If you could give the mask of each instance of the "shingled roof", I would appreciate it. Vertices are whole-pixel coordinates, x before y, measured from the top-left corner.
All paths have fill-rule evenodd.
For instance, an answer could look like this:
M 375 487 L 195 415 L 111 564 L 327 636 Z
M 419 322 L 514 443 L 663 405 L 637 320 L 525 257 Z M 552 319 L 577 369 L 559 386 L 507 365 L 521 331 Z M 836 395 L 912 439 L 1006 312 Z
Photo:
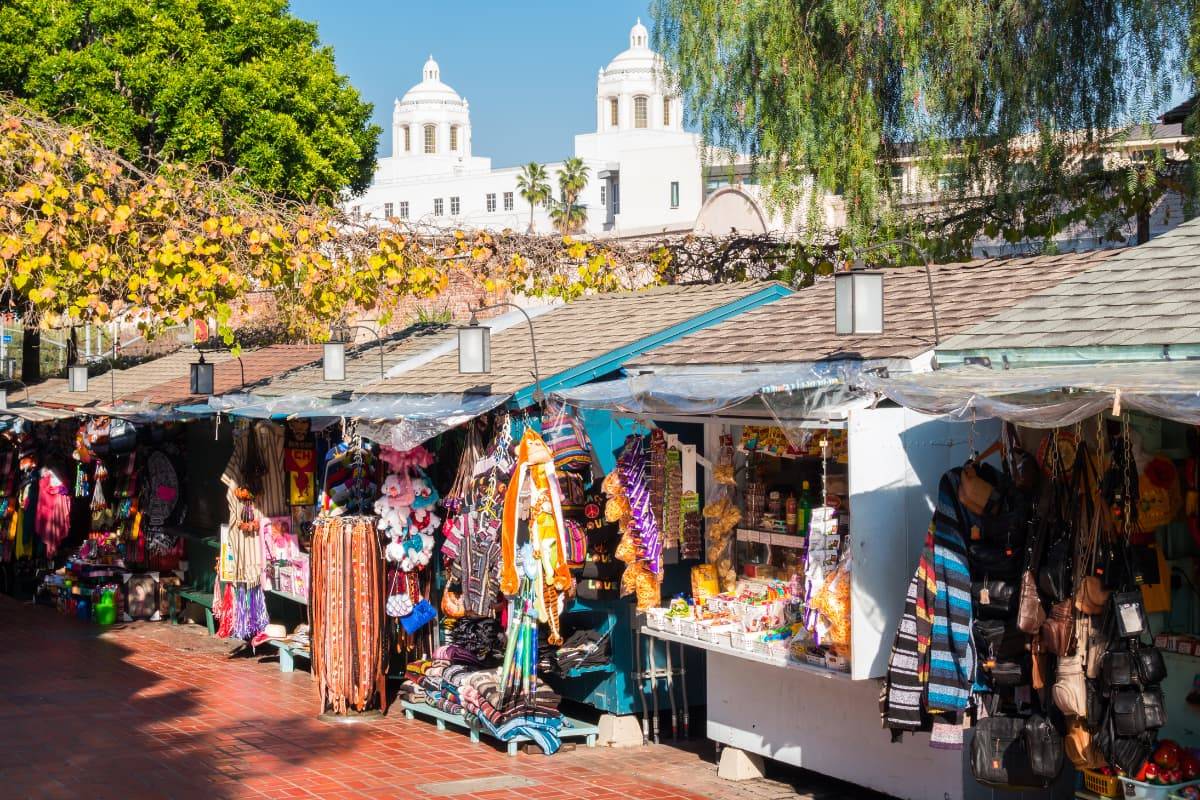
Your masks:
M 633 292 L 608 293 L 580 298 L 532 319 L 542 380 L 570 372 L 605 356 L 612 356 L 611 363 L 595 364 L 600 373 L 617 369 L 630 354 L 621 350 L 661 335 L 666 339 L 696 330 L 709 323 L 704 316 L 743 303 L 757 305 L 788 293 L 787 288 L 775 282 L 748 282 L 735 284 L 661 287 Z M 465 375 L 458 373 L 458 354 L 456 349 L 402 375 L 369 386 L 370 394 L 412 394 L 442 392 L 462 392 L 503 394 L 514 393 L 532 385 L 532 355 L 528 325 L 519 324 L 492 334 L 491 347 L 492 373 L 485 375 Z
M 943 342 L 938 352 L 1002 348 L 1007 350 L 1036 348 L 1200 345 L 1200 218 L 1182 224 L 1140 246 L 1124 249 L 1086 272 L 1042 289 L 1038 293 Z
M 372 340 L 366 343 L 347 348 L 344 382 L 325 382 L 323 364 L 316 363 L 277 373 L 274 377 L 259 382 L 249 387 L 249 391 L 255 395 L 265 397 L 307 397 L 320 399 L 347 398 L 354 392 L 380 379 L 381 373 L 380 344 Z M 388 336 L 382 342 L 384 371 L 435 346 L 452 341 L 456 335 L 454 326 L 437 323 L 420 323 Z
M 41 405 L 86 410 L 112 405 L 114 396 L 117 404 L 127 403 L 163 406 L 174 406 L 197 400 L 189 391 L 190 366 L 199 356 L 194 349 L 186 349 L 132 367 L 91 376 L 86 393 L 68 392 L 68 382 L 63 379 L 52 379 L 29 388 L 29 400 Z M 319 359 L 321 355 L 321 345 L 273 345 L 268 347 L 242 352 L 240 366 L 229 351 L 205 351 L 205 360 L 214 364 L 214 392 L 218 394 L 241 391 L 243 369 L 246 384 Z
M 843 336 L 835 335 L 833 279 L 825 278 L 795 294 L 643 354 L 628 366 L 728 365 L 809 362 L 836 359 L 912 358 L 934 347 L 933 325 L 925 269 L 919 266 L 888 269 L 884 278 L 885 328 L 883 335 Z M 943 340 L 1002 309 L 1014 305 L 1032 294 L 1105 263 L 1120 250 L 1096 250 L 1077 253 L 1010 258 L 995 258 L 933 266 L 932 273 L 940 334 Z

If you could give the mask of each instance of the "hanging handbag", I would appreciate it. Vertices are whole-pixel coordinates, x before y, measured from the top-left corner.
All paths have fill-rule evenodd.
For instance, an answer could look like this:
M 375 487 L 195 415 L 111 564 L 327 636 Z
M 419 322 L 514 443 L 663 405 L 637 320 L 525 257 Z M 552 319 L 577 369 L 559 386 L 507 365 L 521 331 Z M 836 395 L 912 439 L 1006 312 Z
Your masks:
M 1092 733 L 1081 719 L 1073 719 L 1068 722 L 1067 731 L 1063 739 L 1064 754 L 1076 769 L 1099 769 L 1106 765 L 1106 761 L 1097 749 Z
M 1113 592 L 1111 599 L 1117 633 L 1121 638 L 1138 639 L 1148 630 L 1148 623 L 1143 605 L 1142 595 L 1139 590 L 1129 592 Z
M 1050 611 L 1040 629 L 1042 647 L 1046 652 L 1058 656 L 1068 656 L 1073 654 L 1075 650 L 1073 601 L 1069 598 L 1051 605 Z
M 981 580 L 1015 580 L 1021 573 L 1022 561 L 1019 550 L 1011 552 L 1008 547 L 978 542 L 973 542 L 968 545 L 968 564 L 972 577 Z
M 1136 664 L 1136 669 L 1139 681 L 1144 686 L 1149 686 L 1161 683 L 1167 677 L 1167 669 L 1161 651 L 1153 645 L 1139 645 L 1133 654 Z
M 1137 666 L 1135 658 L 1131 652 L 1123 650 L 1112 650 L 1105 653 L 1101 662 L 1100 681 L 1106 692 L 1111 692 L 1115 690 L 1134 685 L 1137 677 Z
M 1052 689 L 1052 695 L 1055 705 L 1067 716 L 1086 717 L 1088 712 L 1087 703 L 1087 689 L 1081 655 L 1059 658 L 1056 669 L 1056 679 Z
M 1100 688 L 1097 681 L 1089 679 L 1086 681 L 1087 699 L 1087 713 L 1086 717 L 1088 729 L 1094 733 L 1100 730 L 1107 718 L 1107 700 Z
M 1025 659 L 1019 660 L 1007 660 L 991 662 L 984 667 L 990 678 L 990 685 L 995 688 L 1020 686 L 1029 683 L 1031 679 L 1027 670 Z
M 1094 740 L 1098 749 L 1110 765 L 1123 771 L 1129 775 L 1136 775 L 1153 751 L 1154 745 L 1153 737 L 1144 733 L 1136 736 L 1122 736 L 1116 733 L 1116 723 L 1111 713 L 1095 735 Z
M 1032 635 L 1039 632 L 1046 616 L 1032 571 L 1027 569 L 1022 573 L 1018 600 L 1017 625 L 1020 630 L 1027 634 Z
M 992 482 L 986 479 L 982 473 L 990 475 L 995 472 L 989 465 L 977 463 L 970 459 L 961 469 L 958 490 L 958 500 L 967 511 L 976 516 L 982 516 L 995 512 L 1000 498 L 999 493 Z
M 1095 615 L 1103 613 L 1112 591 L 1105 588 L 1101 579 L 1096 575 L 1087 575 L 1081 580 L 1080 585 L 1075 597 L 1075 606 L 1082 614 Z
M 1013 628 L 1010 623 L 995 619 L 974 619 L 972 625 L 977 650 L 985 660 L 1016 660 L 1023 656 L 1027 648 L 1027 637 L 1020 631 Z
M 1035 713 L 1025 721 L 1024 737 L 1031 768 L 1034 775 L 1048 783 L 1052 782 L 1060 774 L 1063 764 L 1064 756 L 1062 740 L 1060 734 L 1046 717 Z
M 1071 552 L 1072 542 L 1069 533 L 1063 532 L 1044 550 L 1037 576 L 1038 587 L 1042 595 L 1052 602 L 1057 603 L 1071 596 Z
M 1014 583 L 996 580 L 972 583 L 972 595 L 975 613 L 976 617 L 998 619 L 1008 619 L 1016 609 L 1017 592 Z
M 1165 726 L 1167 721 L 1167 717 L 1162 690 L 1159 686 L 1151 686 L 1143 689 L 1140 694 L 1140 699 L 1142 707 L 1142 712 L 1145 725 L 1148 730 L 1156 730 Z
M 1138 736 L 1148 729 L 1142 692 L 1135 688 L 1125 688 L 1113 692 L 1110 701 L 1110 715 L 1113 721 L 1113 732 L 1119 737 L 1131 737 Z
M 979 783 L 998 788 L 1043 788 L 1048 782 L 1033 771 L 1025 731 L 1026 721 L 1022 718 L 1003 716 L 990 716 L 976 723 L 971 743 L 970 758 L 972 774 Z

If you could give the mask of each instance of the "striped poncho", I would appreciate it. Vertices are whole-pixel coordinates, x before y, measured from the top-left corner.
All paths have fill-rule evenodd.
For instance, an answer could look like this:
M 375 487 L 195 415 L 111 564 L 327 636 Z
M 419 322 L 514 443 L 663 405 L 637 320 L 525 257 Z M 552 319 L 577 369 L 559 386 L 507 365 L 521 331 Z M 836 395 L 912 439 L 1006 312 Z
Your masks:
M 951 725 L 957 725 L 968 703 L 976 665 L 976 656 L 971 635 L 972 603 L 964 533 L 972 518 L 957 500 L 961 469 L 947 471 L 940 482 L 937 503 L 918 567 L 909 587 L 903 616 L 889 660 L 888 674 L 881 700 L 883 723 L 897 739 L 902 732 L 927 728 L 926 712 Z M 935 737 L 934 747 L 958 747 L 962 744 L 942 735 Z

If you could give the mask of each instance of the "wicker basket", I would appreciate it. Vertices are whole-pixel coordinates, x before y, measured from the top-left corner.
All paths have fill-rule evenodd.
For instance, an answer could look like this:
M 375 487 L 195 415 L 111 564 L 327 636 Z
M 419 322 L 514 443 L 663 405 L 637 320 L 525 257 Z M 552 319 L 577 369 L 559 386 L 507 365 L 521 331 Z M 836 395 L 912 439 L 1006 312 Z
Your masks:
M 1118 798 L 1122 796 L 1122 791 L 1118 776 L 1108 776 L 1091 769 L 1082 770 L 1084 789 L 1101 797 Z

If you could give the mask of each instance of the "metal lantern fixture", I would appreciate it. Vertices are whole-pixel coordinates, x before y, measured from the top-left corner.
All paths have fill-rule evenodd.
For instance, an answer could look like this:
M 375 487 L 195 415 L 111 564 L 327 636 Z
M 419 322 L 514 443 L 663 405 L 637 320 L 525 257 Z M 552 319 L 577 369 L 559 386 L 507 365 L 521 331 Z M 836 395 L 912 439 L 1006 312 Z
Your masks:
M 473 313 L 467 326 L 458 326 L 459 373 L 464 374 L 485 374 L 491 372 L 490 343 L 490 328 L 486 326 L 481 326 Z
M 205 361 L 204 354 L 200 353 L 199 360 L 190 365 L 190 394 L 195 395 L 211 396 L 214 392 L 214 365 Z
M 852 270 L 835 273 L 835 327 L 837 335 L 862 335 L 883 333 L 883 283 L 884 275 L 881 270 L 860 269 L 856 266 Z
M 345 381 L 345 343 L 340 341 L 330 341 L 324 344 L 323 359 L 323 376 L 325 381 Z
M 346 346 L 352 339 L 351 332 L 355 330 L 366 330 L 374 336 L 379 354 L 380 380 L 385 377 L 383 340 L 373 328 L 361 325 L 336 325 L 331 328 L 329 339 L 324 345 L 323 354 L 323 376 L 325 381 L 344 381 L 346 377 Z
M 86 364 L 76 363 L 68 366 L 68 390 L 73 393 L 83 393 L 87 391 L 88 387 L 88 367 Z

